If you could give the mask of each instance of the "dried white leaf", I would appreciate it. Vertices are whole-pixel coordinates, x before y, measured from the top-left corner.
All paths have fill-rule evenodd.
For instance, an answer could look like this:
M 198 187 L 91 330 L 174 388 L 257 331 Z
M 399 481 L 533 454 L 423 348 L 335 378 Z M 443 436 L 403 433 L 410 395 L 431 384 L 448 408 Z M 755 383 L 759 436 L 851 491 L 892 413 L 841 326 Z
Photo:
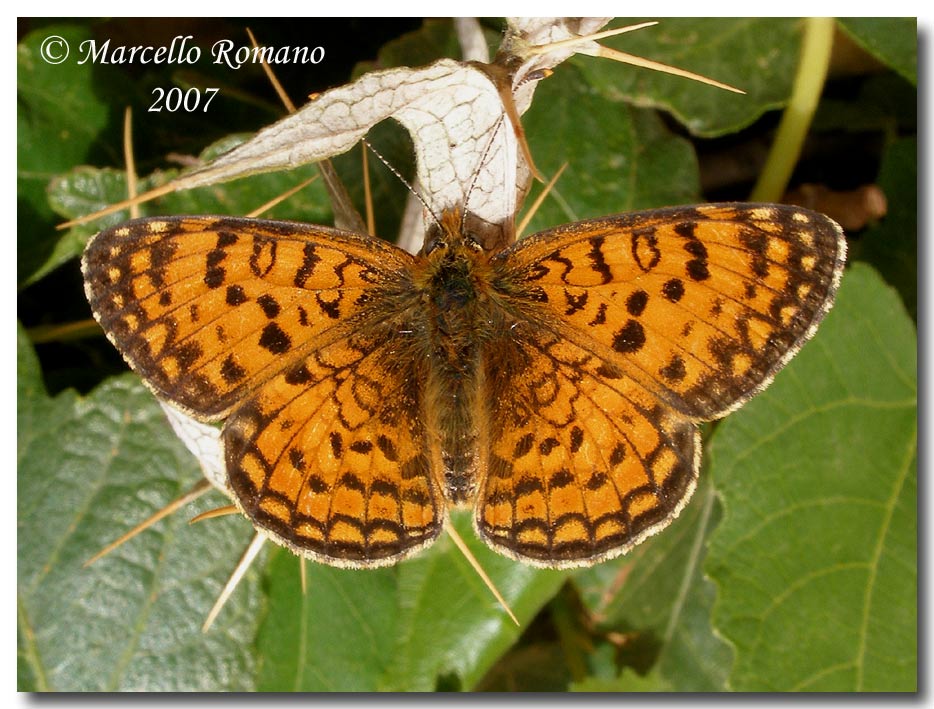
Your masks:
M 530 81 L 529 77 L 545 70 L 552 69 L 576 53 L 595 54 L 600 46 L 594 41 L 585 41 L 553 47 L 549 45 L 586 36 L 595 33 L 608 23 L 611 18 L 511 18 L 507 20 L 507 32 L 501 51 L 521 61 L 519 65 L 513 72 L 513 92 L 515 104 L 521 116 L 531 104 L 534 91 L 538 81 Z
M 490 63 L 490 55 L 488 46 L 480 24 L 476 18 L 462 17 L 453 19 L 453 22 L 464 61 Z
M 207 185 L 265 171 L 287 169 L 340 154 L 352 148 L 374 124 L 389 118 L 399 121 L 411 134 L 416 158 L 416 186 L 433 214 L 423 215 L 422 225 L 412 221 L 407 244 L 414 246 L 427 225 L 446 210 L 466 210 L 471 218 L 467 226 L 485 244 L 503 246 L 512 241 L 515 215 L 530 185 L 530 170 L 520 138 L 522 134 L 517 118 L 530 106 L 535 86 L 548 70 L 578 51 L 591 51 L 590 42 L 548 48 L 547 44 L 586 35 L 602 27 L 608 18 L 579 19 L 541 18 L 511 20 L 496 63 L 483 65 L 443 59 L 421 69 L 404 67 L 369 73 L 354 82 L 319 95 L 302 109 L 260 132 L 249 141 L 175 182 L 176 190 Z M 483 54 L 482 33 L 478 24 L 462 22 L 457 27 L 470 57 Z
M 200 422 L 159 398 L 158 400 L 173 430 L 189 450 L 197 459 L 205 476 L 213 486 L 229 497 L 233 497 L 228 485 L 221 438 L 221 429 L 215 426 Z
M 391 117 L 403 124 L 411 134 L 419 162 L 419 177 L 433 208 L 441 210 L 448 206 L 446 194 L 451 180 L 467 181 L 476 167 L 476 155 L 486 147 L 481 141 L 503 114 L 495 87 L 482 71 L 455 60 L 445 59 L 420 69 L 399 68 L 369 73 L 352 83 L 321 94 L 297 112 L 262 130 L 250 140 L 218 158 L 208 165 L 179 179 L 177 189 L 202 186 L 261 172 L 291 168 L 345 152 L 354 146 L 374 124 Z

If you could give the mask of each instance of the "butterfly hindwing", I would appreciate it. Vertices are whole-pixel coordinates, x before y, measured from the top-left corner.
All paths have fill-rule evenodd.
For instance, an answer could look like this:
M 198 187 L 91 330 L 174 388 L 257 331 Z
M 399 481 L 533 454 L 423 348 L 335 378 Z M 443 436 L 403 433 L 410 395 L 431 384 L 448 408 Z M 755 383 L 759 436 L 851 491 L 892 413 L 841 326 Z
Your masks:
M 254 524 L 297 553 L 336 565 L 373 566 L 391 563 L 433 542 L 441 530 L 445 507 L 434 470 L 438 453 L 434 453 L 421 410 L 423 378 L 411 362 L 400 361 L 387 339 L 348 332 L 267 382 L 250 401 L 227 420 L 224 433 L 229 483 L 241 508 Z
M 694 489 L 701 448 L 696 426 L 682 415 L 659 404 L 652 394 L 620 372 L 611 373 L 597 356 L 545 329 L 527 322 L 513 327 L 510 338 L 491 342 L 485 364 L 489 425 L 481 441 L 481 456 L 485 463 L 475 517 L 477 529 L 486 542 L 504 554 L 540 565 L 562 567 L 593 563 L 623 553 L 665 525 L 678 513 Z

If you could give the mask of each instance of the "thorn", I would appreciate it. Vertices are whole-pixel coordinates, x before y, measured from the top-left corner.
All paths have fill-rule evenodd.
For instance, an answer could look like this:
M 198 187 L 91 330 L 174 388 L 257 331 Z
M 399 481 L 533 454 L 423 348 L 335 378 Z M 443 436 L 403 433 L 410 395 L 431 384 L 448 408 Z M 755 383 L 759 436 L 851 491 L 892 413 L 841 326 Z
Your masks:
M 201 629 L 203 633 L 207 632 L 230 597 L 238 584 L 261 549 L 265 539 L 261 534 L 257 533 L 246 548 L 238 563 L 207 616 Z
M 221 507 L 206 511 L 199 514 L 189 520 L 190 525 L 209 519 L 239 513 L 239 510 L 233 505 L 227 505 Z
M 362 164 L 362 171 L 366 216 L 367 232 L 370 236 L 375 236 L 375 220 L 370 180 L 368 168 L 367 148 L 365 144 L 361 144 Z
M 528 50 L 530 54 L 544 54 L 558 48 L 567 47 L 571 47 L 593 41 L 630 32 L 659 24 L 659 21 L 650 21 L 634 25 L 602 31 L 588 35 L 579 36 L 557 41 L 542 45 L 532 45 Z
M 558 170 L 538 196 L 522 219 L 516 229 L 517 237 L 521 235 L 543 202 L 546 197 L 550 192 L 569 163 L 565 162 Z
M 337 174 L 330 160 L 326 158 L 318 161 L 318 167 L 331 201 L 335 219 L 335 226 L 346 230 L 360 232 L 364 230 L 365 226 L 356 211 L 346 189 Z M 295 113 L 297 109 L 284 90 L 268 63 L 262 60 L 261 65 L 267 76 L 287 110 L 290 114 Z M 254 47 L 259 47 L 251 31 L 247 29 L 248 34 Z M 318 94 L 311 94 L 308 100 L 314 100 Z
M 497 81 L 496 86 L 500 96 L 505 115 L 508 119 L 528 168 L 532 176 L 539 181 L 545 181 L 537 168 L 532 157 L 530 148 L 527 141 L 524 129 L 521 122 L 521 118 L 515 105 L 514 96 L 511 85 Z M 548 74 L 544 72 L 542 78 L 546 78 Z
M 124 140 L 123 144 L 126 167 L 127 193 L 128 198 L 134 198 L 137 194 L 137 178 L 132 141 L 132 108 L 128 106 L 125 110 L 124 123 Z M 130 217 L 135 219 L 140 216 L 138 204 L 133 204 L 130 209 Z
M 487 587 L 501 605 L 518 628 L 520 623 L 492 581 L 483 569 L 456 530 L 452 522 L 447 517 L 444 524 L 447 531 L 458 548 L 466 559 L 484 582 Z
M 744 91 L 721 82 L 672 66 L 628 54 L 612 48 L 597 44 L 597 49 L 582 47 L 579 52 L 587 54 L 592 54 L 624 63 L 678 76 L 736 93 L 745 95 Z M 530 55 L 546 53 L 554 49 L 564 47 L 572 47 L 605 38 L 641 29 L 659 24 L 656 20 L 620 28 L 607 30 L 588 35 L 570 38 L 543 45 L 531 46 L 528 51 Z
M 286 93 L 280 82 L 279 82 L 272 69 L 265 60 L 260 62 L 263 69 L 278 95 L 283 104 L 289 113 L 296 113 L 296 108 Z M 246 28 L 247 33 L 254 48 L 258 50 L 259 46 L 255 37 L 250 29 Z
M 320 177 L 320 175 L 315 175 L 267 202 L 244 216 L 251 218 L 257 217 L 295 194 L 309 185 Z
M 692 80 L 739 94 L 745 95 L 745 91 L 689 71 L 632 55 L 601 45 L 598 51 L 599 56 L 632 65 L 650 69 Z
M 68 323 L 37 325 L 26 329 L 26 333 L 30 341 L 34 344 L 82 339 L 86 337 L 99 336 L 101 333 L 101 329 L 97 321 L 91 318 Z
M 196 499 L 212 487 L 207 479 L 203 479 L 187 492 L 161 509 L 145 520 L 134 527 L 86 561 L 82 566 L 86 568 L 138 534 L 186 504 Z
M 167 194 L 175 190 L 175 181 L 172 181 L 135 197 L 124 200 L 87 215 L 64 222 L 56 226 L 56 230 L 64 230 L 75 226 L 82 225 L 95 220 L 101 217 L 109 215 Z

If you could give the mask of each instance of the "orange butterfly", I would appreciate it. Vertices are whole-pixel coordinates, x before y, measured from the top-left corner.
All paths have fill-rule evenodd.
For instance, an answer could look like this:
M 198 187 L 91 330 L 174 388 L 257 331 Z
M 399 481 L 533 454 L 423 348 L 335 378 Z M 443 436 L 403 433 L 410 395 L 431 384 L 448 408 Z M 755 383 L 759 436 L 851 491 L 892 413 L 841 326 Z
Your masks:
M 462 229 L 459 214 L 445 213 L 416 257 L 378 239 L 319 226 L 229 217 L 148 218 L 103 231 L 89 243 L 82 262 L 88 300 L 106 334 L 157 395 L 202 420 L 222 420 L 228 483 L 238 507 L 265 535 L 306 557 L 338 566 L 372 567 L 394 563 L 436 540 L 450 505 L 474 505 L 476 531 L 493 549 L 528 563 L 555 568 L 591 564 L 623 553 L 670 523 L 692 496 L 701 459 L 697 423 L 723 416 L 763 389 L 809 337 L 832 305 L 846 256 L 841 228 L 822 214 L 778 205 L 723 204 L 663 209 L 589 220 L 542 232 L 492 254 Z

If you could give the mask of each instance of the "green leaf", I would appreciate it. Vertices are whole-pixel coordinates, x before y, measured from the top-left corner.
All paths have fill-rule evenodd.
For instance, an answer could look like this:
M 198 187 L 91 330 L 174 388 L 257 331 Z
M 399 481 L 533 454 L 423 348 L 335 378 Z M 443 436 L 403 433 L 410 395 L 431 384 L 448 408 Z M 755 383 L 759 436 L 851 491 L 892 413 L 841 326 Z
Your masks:
M 711 447 L 711 472 L 723 503 L 723 520 L 711 539 L 706 566 L 719 591 L 714 625 L 735 646 L 736 662 L 729 684 L 738 691 L 916 691 L 917 683 L 916 354 L 914 329 L 897 296 L 870 268 L 857 264 L 845 274 L 836 305 L 821 327 L 821 332 L 776 379 L 772 387 L 723 423 Z
M 453 543 L 445 534 L 429 551 L 394 567 L 364 571 L 339 569 L 308 563 L 308 593 L 301 594 L 297 559 L 282 552 L 270 564 L 267 581 L 270 591 L 269 610 L 258 641 L 262 664 L 258 688 L 268 691 L 426 691 L 434 689 L 469 689 L 476 685 L 493 663 L 518 637 L 518 630 Z M 524 626 L 562 584 L 565 573 L 533 569 L 497 555 L 481 544 L 471 529 L 469 515 L 458 515 L 456 522 L 461 535 Z
M 51 25 L 27 35 L 17 46 L 17 131 L 18 279 L 22 285 L 39 279 L 38 269 L 45 263 L 44 273 L 62 262 L 62 253 L 55 248 L 62 235 L 54 230 L 55 218 L 46 201 L 46 185 L 54 175 L 86 160 L 93 154 L 115 156 L 105 136 L 113 115 L 108 100 L 126 84 L 106 67 L 94 67 L 91 63 L 77 64 L 76 53 L 81 42 L 92 37 L 88 29 L 69 25 Z M 60 64 L 49 64 L 41 56 L 42 41 L 51 36 L 61 36 L 71 47 L 69 59 Z
M 706 541 L 717 520 L 715 497 L 707 475 L 704 471 L 699 486 L 691 502 L 670 526 L 620 559 L 582 570 L 574 575 L 584 603 L 601 629 L 626 635 L 628 649 L 623 664 L 645 673 L 650 667 L 667 689 L 673 691 L 724 691 L 732 660 L 731 650 L 713 631 L 709 620 L 715 591 L 703 574 Z M 624 671 L 623 676 L 629 684 L 632 675 Z
M 255 658 L 251 645 L 261 604 L 257 573 L 251 571 L 230 600 L 209 635 L 199 629 L 253 530 L 239 516 L 188 527 L 187 516 L 225 503 L 213 492 L 168 520 L 162 522 L 88 568 L 81 565 L 113 539 L 178 496 L 201 476 L 191 456 L 172 434 L 157 403 L 133 375 L 112 379 L 84 399 L 69 390 L 51 399 L 45 394 L 33 350 L 21 330 L 18 345 L 18 492 L 17 496 L 19 691 L 194 691 L 252 689 Z
M 669 131 L 655 113 L 609 100 L 589 90 L 574 66 L 562 65 L 557 72 L 539 85 L 532 106 L 523 119 L 531 151 L 540 171 L 551 177 L 566 161 L 569 166 L 534 218 L 529 232 L 573 221 L 631 210 L 697 201 L 700 193 L 696 157 L 690 143 Z
M 260 691 L 371 691 L 375 688 L 380 669 L 387 660 L 395 622 L 392 605 L 385 601 L 395 593 L 396 583 L 394 570 L 390 568 L 365 572 L 342 570 L 305 561 L 308 589 L 303 595 L 300 584 L 299 559 L 278 549 L 267 568 L 268 612 L 261 627 L 257 642 L 261 659 L 258 683 Z
M 714 137 L 741 130 L 767 111 L 782 107 L 787 100 L 797 65 L 800 40 L 800 22 L 785 18 L 736 19 L 720 18 L 664 18 L 658 25 L 604 40 L 600 42 L 629 54 L 680 68 L 741 89 L 747 94 L 740 95 L 683 78 L 644 68 L 624 66 L 605 58 L 575 58 L 589 84 L 611 99 L 627 101 L 639 106 L 659 108 L 670 113 L 695 136 Z M 637 19 L 615 19 L 612 26 L 623 27 L 639 23 Z
M 917 18 L 875 17 L 873 18 L 842 18 L 838 20 L 839 25 L 859 44 L 880 61 L 893 69 L 913 84 L 917 85 Z

